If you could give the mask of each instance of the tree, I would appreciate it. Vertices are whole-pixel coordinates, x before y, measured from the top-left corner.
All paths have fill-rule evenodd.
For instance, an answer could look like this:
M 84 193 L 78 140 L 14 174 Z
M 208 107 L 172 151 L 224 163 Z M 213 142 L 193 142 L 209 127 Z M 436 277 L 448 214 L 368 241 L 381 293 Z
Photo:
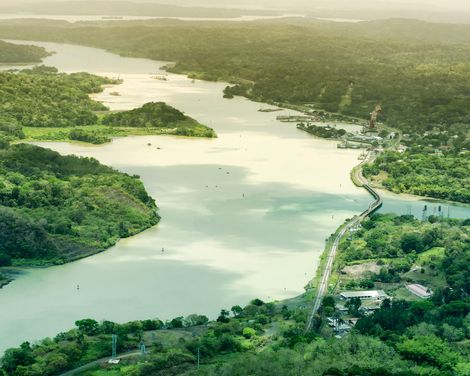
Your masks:
M 3 266 L 11 266 L 12 264 L 12 262 L 11 257 L 3 253 L 0 253 L 0 267 Z
M 228 323 L 230 321 L 229 316 L 229 311 L 222 309 L 218 318 L 217 319 L 218 322 L 224 323 Z
M 92 319 L 83 319 L 75 322 L 76 327 L 77 326 L 79 331 L 87 335 L 91 336 L 97 334 L 99 329 L 99 325 L 97 321 Z
M 34 363 L 34 358 L 29 342 L 23 342 L 19 348 L 7 349 L 2 359 L 2 367 L 8 374 L 12 374 L 19 366 L 26 366 Z
M 359 314 L 359 310 L 362 304 L 362 302 L 360 298 L 355 297 L 353 298 L 348 300 L 345 305 L 348 309 L 348 313 L 354 316 L 358 316 Z
M 330 307 L 335 308 L 335 301 L 333 296 L 332 295 L 328 295 L 324 297 L 322 301 L 322 305 L 325 307 Z
M 264 305 L 265 303 L 260 299 L 257 298 L 253 300 L 249 303 L 251 304 L 259 307 L 260 306 Z
M 237 305 L 236 305 L 232 307 L 231 310 L 234 316 L 236 317 L 240 316 L 243 312 L 243 308 L 241 306 Z
M 256 335 L 256 330 L 250 327 L 245 327 L 242 332 L 242 334 L 245 338 L 249 339 Z
M 419 364 L 425 363 L 433 365 L 445 370 L 451 370 L 462 360 L 458 353 L 454 352 L 444 341 L 434 336 L 426 336 L 424 337 L 418 337 L 406 340 L 397 345 L 397 350 L 406 358 L 415 361 Z
M 411 251 L 422 252 L 424 249 L 421 237 L 418 233 L 412 232 L 413 233 L 409 233 L 403 234 L 403 235 L 401 239 L 401 246 L 402 250 L 406 253 L 410 253 Z
M 184 325 L 183 320 L 184 320 L 183 317 L 176 317 L 171 320 L 168 326 L 170 327 L 168 328 L 183 328 Z
M 146 320 L 142 321 L 142 326 L 143 330 L 148 331 L 153 330 L 157 330 L 162 328 L 164 324 L 163 323 L 161 320 L 157 319 L 153 320 Z
M 202 315 L 193 314 L 188 316 L 184 319 L 184 326 L 187 327 L 203 325 L 207 324 L 209 320 L 206 316 Z

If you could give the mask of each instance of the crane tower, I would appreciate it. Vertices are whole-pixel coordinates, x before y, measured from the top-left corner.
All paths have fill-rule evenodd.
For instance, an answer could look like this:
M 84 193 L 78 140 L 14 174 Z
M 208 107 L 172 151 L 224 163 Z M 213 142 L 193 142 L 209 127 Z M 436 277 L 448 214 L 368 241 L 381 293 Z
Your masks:
M 382 112 L 382 108 L 380 104 L 377 104 L 374 110 L 371 114 L 371 116 L 369 124 L 366 131 L 375 131 L 377 127 L 377 119 L 380 113 Z

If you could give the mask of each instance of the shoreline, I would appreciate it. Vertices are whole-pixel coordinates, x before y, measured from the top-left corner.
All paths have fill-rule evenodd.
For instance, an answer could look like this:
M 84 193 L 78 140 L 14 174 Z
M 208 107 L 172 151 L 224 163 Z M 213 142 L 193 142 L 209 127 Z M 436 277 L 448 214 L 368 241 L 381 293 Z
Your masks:
M 3 283 L 0 279 L 0 291 L 4 287 L 15 281 L 29 270 L 41 269 L 45 269 L 57 266 L 60 266 L 72 263 L 107 251 L 116 246 L 121 240 L 131 238 L 153 228 L 159 224 L 161 220 L 161 217 L 158 213 L 158 207 L 155 212 L 158 218 L 157 222 L 151 226 L 141 229 L 125 238 L 117 238 L 109 247 L 85 253 L 60 263 L 46 262 L 43 264 L 33 264 L 15 265 L 0 267 L 0 276 L 6 277 Z
M 320 278 L 321 276 L 321 270 L 322 262 L 326 262 L 326 259 L 327 253 L 324 252 L 329 248 L 324 248 L 323 252 L 319 249 L 320 247 L 321 246 L 318 247 L 320 256 L 317 270 L 313 273 L 309 274 L 314 276 L 314 278 Z M 293 296 L 286 298 L 289 301 L 296 300 L 297 297 L 302 297 L 302 303 L 305 300 L 306 303 L 310 304 L 311 301 L 309 297 L 310 295 L 308 291 L 296 296 L 293 293 Z M 338 227 L 334 233 L 334 234 L 338 233 L 344 224 L 342 224 L 339 228 Z M 311 248 L 308 252 L 312 252 Z M 331 140 L 323 140 L 326 141 L 333 141 Z M 298 273 L 298 270 L 296 270 L 296 273 Z M 348 169 L 345 169 L 345 173 L 346 171 Z M 347 179 L 346 177 L 345 180 Z M 315 255 L 316 257 L 316 252 Z

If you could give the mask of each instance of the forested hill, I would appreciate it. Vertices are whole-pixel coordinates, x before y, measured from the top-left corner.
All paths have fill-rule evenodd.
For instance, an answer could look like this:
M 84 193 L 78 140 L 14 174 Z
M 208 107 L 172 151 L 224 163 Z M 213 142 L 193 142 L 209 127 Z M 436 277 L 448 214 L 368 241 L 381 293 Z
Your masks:
M 95 124 L 98 118 L 93 111 L 106 110 L 105 106 L 91 99 L 88 94 L 102 92 L 102 85 L 106 84 L 117 83 L 117 81 L 85 73 L 61 74 L 54 68 L 40 66 L 32 69 L 23 70 L 17 73 L 7 72 L 0 72 L 0 124 L 9 124 L 17 126 L 58 127 Z
M 470 98 L 470 94 L 467 89 L 470 85 L 470 46 L 459 34 L 470 30 L 468 26 L 439 25 L 439 30 L 446 35 L 445 41 L 434 33 L 429 32 L 429 24 L 416 21 L 401 21 L 393 20 L 345 25 L 307 20 L 300 21 L 290 20 L 245 23 L 213 22 L 180 22 L 165 20 L 141 22 L 120 22 L 104 24 L 93 23 L 76 25 L 58 22 L 20 21 L 0 22 L 0 36 L 13 38 L 38 39 L 85 44 L 108 49 L 122 54 L 177 62 L 172 70 L 211 80 L 221 79 L 242 84 L 241 93 L 255 100 L 284 102 L 296 104 L 313 103 L 317 108 L 367 119 L 371 111 L 379 101 L 383 109 L 380 120 L 404 130 L 417 129 L 430 129 L 437 124 L 446 125 L 469 122 L 470 108 L 466 105 Z M 418 38 L 424 35 L 428 36 L 424 41 Z
M 107 49 L 125 55 L 177 62 L 169 70 L 208 80 L 223 80 L 235 84 L 225 92 L 226 97 L 241 95 L 257 101 L 289 105 L 309 111 L 313 108 L 352 117 L 368 119 L 372 110 L 379 102 L 383 110 L 378 120 L 407 134 L 402 140 L 409 152 L 394 157 L 396 162 L 391 166 L 392 159 L 379 159 L 372 170 L 365 171 L 380 184 L 398 193 L 407 192 L 435 198 L 469 202 L 470 192 L 468 177 L 470 134 L 470 59 L 470 26 L 434 24 L 419 21 L 401 20 L 387 20 L 349 24 L 291 19 L 246 23 L 160 21 L 74 24 L 44 21 L 0 22 L 0 36 L 29 39 L 33 37 L 46 40 L 84 44 Z M 442 170 L 434 168 L 437 159 Z
M 106 321 L 98 322 L 91 318 L 76 321 L 74 329 L 33 344 L 25 342 L 19 347 L 5 351 L 1 366 L 6 376 L 31 375 L 56 375 L 110 355 L 111 334 L 118 335 L 117 354 L 126 354 L 118 364 L 91 364 L 85 375 L 90 376 L 130 375 L 135 376 L 246 376 L 468 376 L 470 372 L 470 298 L 469 268 L 470 256 L 470 220 L 455 220 L 431 216 L 422 222 L 409 215 L 400 216 L 375 214 L 357 231 L 342 240 L 334 268 L 335 282 L 324 299 L 319 314 L 315 316 L 312 331 L 305 331 L 312 299 L 312 293 L 286 301 L 266 303 L 256 298 L 244 307 L 236 305 L 229 310 L 222 309 L 216 321 L 209 322 L 207 317 L 195 314 L 168 319 L 165 323 L 155 318 L 123 324 Z M 383 288 L 394 300 L 386 299 L 379 305 L 373 300 L 354 298 L 347 300 L 340 298 L 339 291 Z M 422 283 L 434 293 L 431 298 L 421 299 L 406 289 L 408 283 Z M 141 343 L 145 344 L 148 353 L 143 355 L 136 351 Z M 378 267 L 373 273 L 366 266 L 372 264 Z
M 48 56 L 49 54 L 44 48 L 35 46 L 27 45 L 18 45 L 5 42 L 0 40 L 0 63 L 35 63 L 39 62 L 44 58 Z
M 153 199 L 148 196 L 140 180 L 99 164 L 96 160 L 71 156 L 63 156 L 50 150 L 26 144 L 19 144 L 0 149 L 0 266 L 15 264 L 40 264 L 61 263 L 92 254 L 110 247 L 120 238 L 128 237 L 156 224 L 159 219 Z

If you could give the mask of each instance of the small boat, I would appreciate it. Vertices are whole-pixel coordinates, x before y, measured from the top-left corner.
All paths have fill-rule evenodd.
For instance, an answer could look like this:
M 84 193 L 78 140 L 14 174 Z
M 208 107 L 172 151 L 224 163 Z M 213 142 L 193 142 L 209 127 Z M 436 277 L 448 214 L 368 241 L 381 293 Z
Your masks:
M 156 76 L 151 76 L 152 79 L 154 79 L 162 81 L 168 81 L 168 78 L 164 75 L 154 75 Z
M 283 109 L 277 108 L 262 108 L 257 111 L 259 112 L 274 112 L 283 111 Z

